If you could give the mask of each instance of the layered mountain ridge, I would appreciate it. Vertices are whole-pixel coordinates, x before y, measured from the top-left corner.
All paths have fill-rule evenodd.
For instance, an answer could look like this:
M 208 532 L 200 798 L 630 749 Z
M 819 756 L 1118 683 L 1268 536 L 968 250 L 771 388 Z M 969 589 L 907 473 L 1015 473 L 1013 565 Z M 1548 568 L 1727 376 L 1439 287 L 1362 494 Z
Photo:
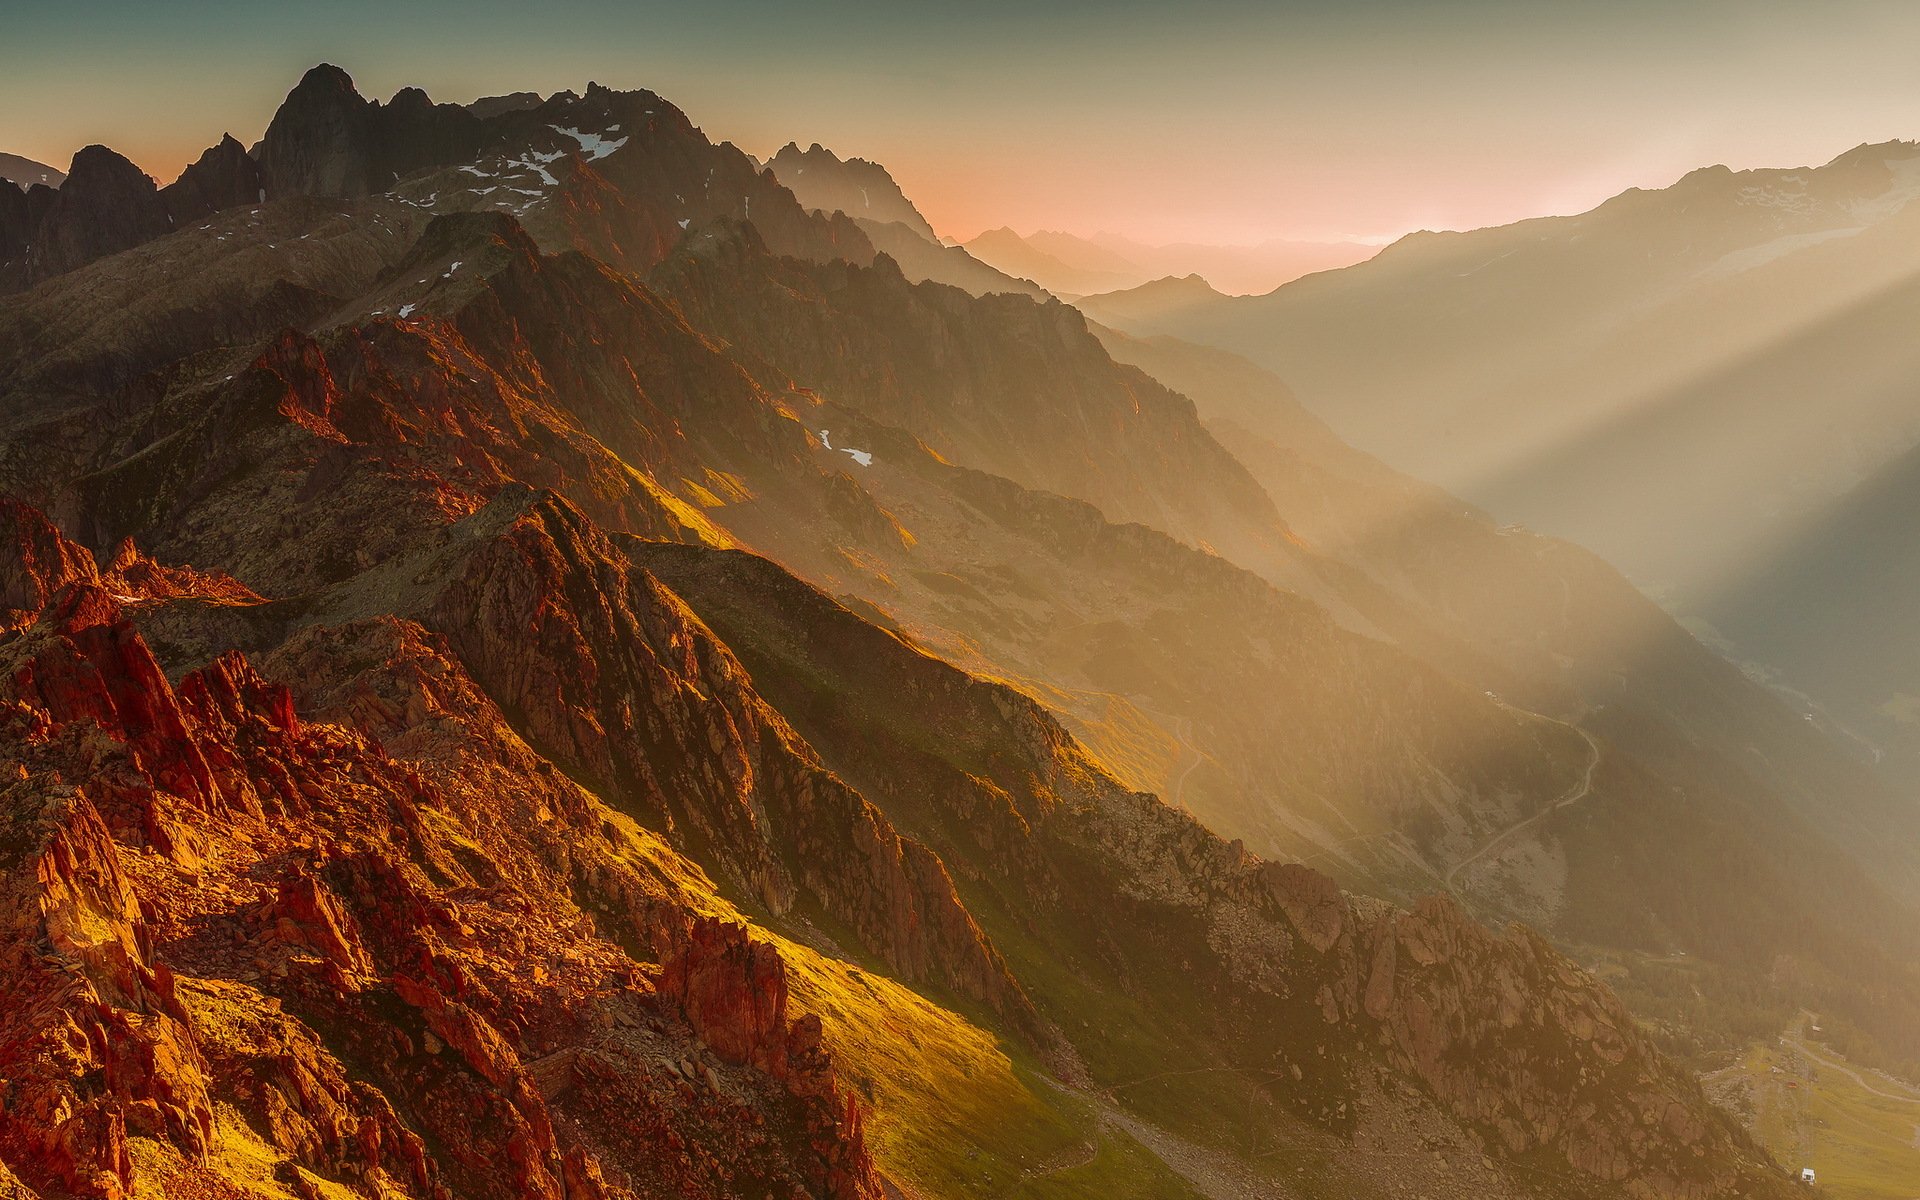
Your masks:
M 0 1006 L 0 1059 L 15 1090 L 0 1121 L 0 1161 L 30 1194 L 737 1195 L 1219 1195 L 1224 1171 L 1260 1194 L 1774 1196 L 1790 1185 L 1602 983 L 1532 931 L 1491 932 L 1462 906 L 1565 926 L 1572 903 L 1490 869 L 1521 845 L 1588 879 L 1636 826 L 1517 840 L 1583 787 L 1623 814 L 1689 803 L 1835 865 L 1824 886 L 1872 930 L 1907 913 L 1838 848 L 1793 822 L 1800 788 L 1834 786 L 1863 823 L 1888 819 L 1806 729 L 1772 739 L 1787 785 L 1730 771 L 1719 756 L 1776 714 L 1675 628 L 1700 689 L 1665 690 L 1526 610 L 1490 626 L 1440 566 L 1334 535 L 1362 488 L 1309 486 L 1329 466 L 1396 488 L 1300 424 L 1287 471 L 1167 382 L 1178 364 L 1123 365 L 1073 308 L 913 279 L 854 222 L 808 204 L 653 94 L 593 88 L 474 112 L 406 93 L 376 108 L 326 67 L 303 79 L 255 151 L 209 150 L 200 204 L 255 166 L 268 190 L 59 271 L 0 303 L 0 472 L 7 739 L 9 950 L 32 986 Z M 1728 962 L 1785 956 L 1825 979 L 1823 907 L 1806 933 L 1767 923 Z M 81 189 L 65 221 L 111 233 L 106 192 Z M 1632 912 L 1669 937 L 1696 898 L 1682 893 Z M 1653 623 L 1622 583 L 1596 608 L 1629 625 Z M 1557 550 L 1526 546 L 1540 589 L 1565 579 Z M 1909 951 L 1894 932 L 1868 961 L 1897 980 Z M 1456 512 L 1455 542 L 1482 551 L 1499 532 Z

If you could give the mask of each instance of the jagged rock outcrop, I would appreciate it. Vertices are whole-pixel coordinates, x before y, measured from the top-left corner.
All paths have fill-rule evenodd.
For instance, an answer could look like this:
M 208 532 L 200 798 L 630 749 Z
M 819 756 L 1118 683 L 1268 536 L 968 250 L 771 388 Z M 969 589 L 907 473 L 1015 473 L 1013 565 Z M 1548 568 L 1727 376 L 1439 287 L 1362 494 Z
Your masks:
M 510 488 L 425 555 L 398 558 L 382 575 L 408 579 L 423 595 L 399 607 L 444 635 L 478 682 L 518 717 L 531 745 L 650 827 L 669 831 L 717 876 L 731 876 L 777 915 L 803 899 L 843 923 L 905 980 L 938 984 L 998 1012 L 1021 1035 L 1042 1043 L 1046 1036 L 1018 984 L 962 903 L 939 857 L 899 834 L 880 810 L 827 771 L 781 717 L 758 697 L 745 670 L 669 589 L 629 564 L 621 553 L 564 501 Z M 371 580 L 338 588 L 326 611 L 358 614 L 368 592 L 395 603 L 384 581 Z
M 348 73 L 328 63 L 311 68 L 289 93 L 254 150 L 270 198 L 297 195 L 342 197 L 366 194 L 385 179 L 376 178 L 371 105 L 358 94 Z
M 790 141 L 767 162 L 768 168 L 807 209 L 843 212 L 857 220 L 901 224 L 928 243 L 940 245 L 940 237 L 906 196 L 882 165 L 860 158 L 842 159 L 816 142 L 805 150 Z
M 218 1180 L 235 1138 L 258 1139 L 278 1181 L 311 1195 L 316 1177 L 370 1196 L 579 1196 L 807 1194 L 850 1198 L 877 1195 L 854 1101 L 839 1090 L 812 1021 L 786 1022 L 783 963 L 743 930 L 688 911 L 604 851 L 596 872 L 628 875 L 650 952 L 638 961 L 596 935 L 545 857 L 504 826 L 473 827 L 449 842 L 437 814 L 463 810 L 441 791 L 458 776 L 426 778 L 351 730 L 299 719 L 289 693 L 229 654 L 171 685 L 109 594 L 80 580 L 58 589 L 31 628 L 0 644 L 0 799 L 0 955 L 13 983 L 0 1001 L 0 1074 L 7 1080 L 0 1157 L 26 1187 L 113 1199 L 155 1186 L 191 1193 Z M 590 856 L 605 819 L 581 796 L 564 840 Z M 522 960 L 502 973 L 488 956 L 512 941 Z M 247 1112 L 251 1131 L 224 1126 L 223 1103 Z M 704 1039 L 718 1064 L 684 1072 L 678 1064 L 705 1058 Z M 135 1136 L 160 1149 L 133 1153 Z
M 239 141 L 227 133 L 217 145 L 207 150 L 171 184 L 161 190 L 160 195 L 175 226 L 181 226 L 215 212 L 235 206 L 263 203 L 266 198 L 265 175 Z
M 86 549 L 66 538 L 40 511 L 18 500 L 0 497 L 0 633 L 33 623 L 54 594 L 70 583 L 98 581 L 98 573 L 93 557 Z

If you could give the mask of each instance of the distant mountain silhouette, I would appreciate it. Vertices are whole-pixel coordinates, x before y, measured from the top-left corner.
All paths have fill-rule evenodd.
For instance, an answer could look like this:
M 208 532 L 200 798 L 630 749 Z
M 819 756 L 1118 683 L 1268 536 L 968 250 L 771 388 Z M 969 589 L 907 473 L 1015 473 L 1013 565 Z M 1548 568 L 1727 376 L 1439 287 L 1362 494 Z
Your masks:
M 988 231 L 963 244 L 979 258 L 1010 273 L 1030 277 L 1057 294 L 1076 296 L 1127 289 L 1167 276 L 1202 275 L 1223 292 L 1235 294 L 1263 293 L 1308 273 L 1350 265 L 1368 258 L 1378 247 L 1358 243 L 1273 240 L 1247 245 L 1182 244 L 1153 245 L 1108 234 L 1085 237 L 1057 231 L 1040 231 L 1023 236 L 1005 227 Z
M 24 157 L 7 153 L 0 153 L 0 179 L 9 180 L 25 190 L 37 184 L 57 188 L 64 182 L 66 175 L 57 169 Z
M 809 210 L 840 211 L 856 219 L 901 224 L 929 242 L 939 244 L 940 238 L 882 165 L 859 158 L 842 159 L 816 142 L 804 151 L 790 141 L 766 165 L 793 194 Z

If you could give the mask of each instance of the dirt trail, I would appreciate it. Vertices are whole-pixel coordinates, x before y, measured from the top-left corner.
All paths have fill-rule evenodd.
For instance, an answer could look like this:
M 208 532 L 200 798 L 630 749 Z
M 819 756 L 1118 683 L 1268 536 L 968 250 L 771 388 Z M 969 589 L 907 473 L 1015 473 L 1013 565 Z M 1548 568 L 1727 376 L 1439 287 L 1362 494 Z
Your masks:
M 1474 853 L 1451 868 L 1444 877 L 1444 883 L 1449 890 L 1453 890 L 1459 874 L 1522 832 L 1557 812 L 1581 801 L 1591 793 L 1593 776 L 1601 757 L 1601 745 L 1589 732 L 1576 728 L 1589 745 L 1590 756 L 1580 782 L 1558 801 L 1533 815 L 1514 824 L 1497 834 Z

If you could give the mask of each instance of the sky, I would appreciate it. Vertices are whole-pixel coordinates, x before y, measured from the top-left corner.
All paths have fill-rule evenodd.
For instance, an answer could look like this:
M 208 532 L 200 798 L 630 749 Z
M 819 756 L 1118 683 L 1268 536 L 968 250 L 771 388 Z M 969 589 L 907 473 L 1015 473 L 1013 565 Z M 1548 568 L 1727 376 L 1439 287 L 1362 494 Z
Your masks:
M 1877 0 L 1352 0 L 1022 1 L 735 0 L 658 4 L 638 0 L 242 2 L 238 0 L 0 0 L 0 148 L 64 168 L 76 148 L 101 141 L 165 182 L 226 131 L 251 144 L 300 73 L 320 60 L 346 67 L 365 96 L 384 98 L 410 84 L 451 102 L 515 90 L 648 86 L 679 106 L 711 136 L 765 157 L 789 139 L 883 162 L 942 234 L 964 238 L 991 227 L 1113 233 L 1148 242 L 1250 243 L 1272 238 L 1383 241 L 1416 228 L 1471 228 L 1587 208 L 1630 186 L 1664 187 L 1695 166 L 1811 166 L 1862 142 L 1920 137 L 1920 76 L 1910 58 L 1920 39 L 1920 4 Z

